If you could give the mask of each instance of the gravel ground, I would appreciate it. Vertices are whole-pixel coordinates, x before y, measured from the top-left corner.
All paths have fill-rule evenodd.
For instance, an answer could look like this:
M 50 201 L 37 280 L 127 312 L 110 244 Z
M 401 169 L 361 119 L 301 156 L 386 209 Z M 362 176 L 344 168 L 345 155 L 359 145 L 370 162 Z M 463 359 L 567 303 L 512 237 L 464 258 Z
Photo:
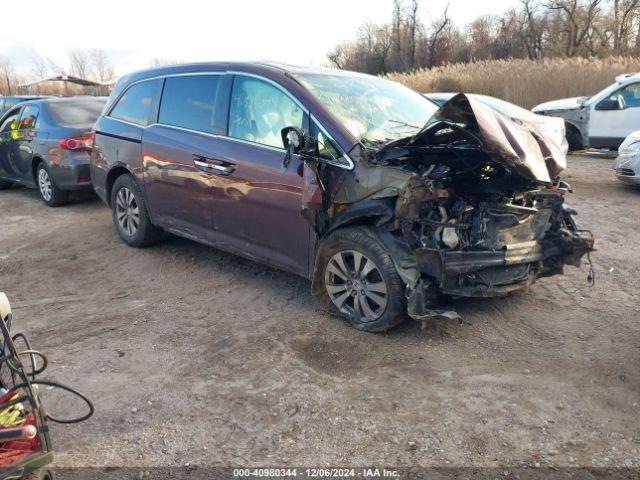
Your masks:
M 435 321 L 423 330 L 413 321 L 385 335 L 360 333 L 318 309 L 304 280 L 174 236 L 155 247 L 143 250 L 128 249 L 117 237 L 108 209 L 90 194 L 58 210 L 44 207 L 33 190 L 14 189 L 0 193 L 0 289 L 8 293 L 14 307 L 15 329 L 27 331 L 35 347 L 47 353 L 52 361 L 48 376 L 80 388 L 96 402 L 96 415 L 79 426 L 52 426 L 57 467 L 92 466 L 252 465 L 257 466 L 306 465 L 521 466 L 640 466 L 640 340 L 638 307 L 640 223 L 640 189 L 623 186 L 613 178 L 608 159 L 572 156 L 566 177 L 576 190 L 567 202 L 579 211 L 579 221 L 596 234 L 598 251 L 592 255 L 597 273 L 595 288 L 586 285 L 587 269 L 568 268 L 565 276 L 542 279 L 529 290 L 503 299 L 460 301 L 456 304 L 464 322 Z

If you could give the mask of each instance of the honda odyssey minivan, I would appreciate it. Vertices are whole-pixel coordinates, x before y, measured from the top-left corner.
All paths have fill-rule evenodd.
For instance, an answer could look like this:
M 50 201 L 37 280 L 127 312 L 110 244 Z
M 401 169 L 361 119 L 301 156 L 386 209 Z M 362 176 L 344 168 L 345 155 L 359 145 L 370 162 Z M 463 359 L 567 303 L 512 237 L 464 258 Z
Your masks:
M 208 63 L 165 67 L 133 73 L 120 79 L 95 127 L 90 171 L 96 192 L 110 206 L 115 226 L 122 240 L 135 248 L 151 245 L 167 231 L 307 277 L 320 304 L 365 331 L 386 331 L 408 316 L 421 321 L 437 316 L 455 317 L 447 298 L 498 296 L 530 286 L 538 277 L 561 273 L 565 264 L 577 265 L 594 244 L 589 232 L 579 229 L 563 199 L 571 188 L 557 177 L 566 164 L 564 152 L 533 125 L 515 122 L 461 93 L 439 108 L 421 95 L 397 83 L 359 73 L 261 63 Z

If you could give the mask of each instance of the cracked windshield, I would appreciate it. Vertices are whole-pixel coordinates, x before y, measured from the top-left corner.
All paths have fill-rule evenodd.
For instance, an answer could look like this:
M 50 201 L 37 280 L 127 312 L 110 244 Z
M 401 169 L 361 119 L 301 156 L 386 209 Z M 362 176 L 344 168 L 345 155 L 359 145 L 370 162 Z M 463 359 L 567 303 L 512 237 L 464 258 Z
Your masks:
M 295 77 L 304 84 L 311 92 L 356 138 L 368 146 L 376 146 L 387 142 L 414 135 L 420 131 L 438 108 L 435 104 L 413 91 L 397 83 L 372 77 L 335 75 L 299 75 Z

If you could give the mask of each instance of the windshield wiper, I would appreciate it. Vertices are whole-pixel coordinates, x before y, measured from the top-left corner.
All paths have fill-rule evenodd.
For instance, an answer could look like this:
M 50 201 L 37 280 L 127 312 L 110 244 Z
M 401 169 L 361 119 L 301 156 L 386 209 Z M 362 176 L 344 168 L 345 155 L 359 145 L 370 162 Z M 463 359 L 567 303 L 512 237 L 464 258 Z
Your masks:
M 399 125 L 409 127 L 419 130 L 423 127 L 416 126 L 403 121 L 398 120 L 394 119 L 389 119 L 388 122 L 391 122 L 399 124 Z

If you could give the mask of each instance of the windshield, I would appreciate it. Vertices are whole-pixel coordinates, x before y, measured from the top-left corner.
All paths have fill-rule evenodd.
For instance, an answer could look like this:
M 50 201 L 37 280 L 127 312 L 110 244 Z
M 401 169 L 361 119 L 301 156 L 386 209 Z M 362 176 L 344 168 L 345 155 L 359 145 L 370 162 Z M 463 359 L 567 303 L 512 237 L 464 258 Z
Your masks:
M 366 144 L 375 144 L 415 135 L 419 132 L 438 108 L 435 104 L 419 94 L 395 82 L 368 76 L 359 76 L 312 74 L 295 75 L 296 77 L 320 102 L 323 106 L 343 124 L 357 139 Z
M 84 101 L 54 102 L 49 103 L 50 108 L 56 121 L 59 125 L 71 127 L 82 126 L 95 123 L 101 112 L 106 102 L 106 99 L 89 99 Z

